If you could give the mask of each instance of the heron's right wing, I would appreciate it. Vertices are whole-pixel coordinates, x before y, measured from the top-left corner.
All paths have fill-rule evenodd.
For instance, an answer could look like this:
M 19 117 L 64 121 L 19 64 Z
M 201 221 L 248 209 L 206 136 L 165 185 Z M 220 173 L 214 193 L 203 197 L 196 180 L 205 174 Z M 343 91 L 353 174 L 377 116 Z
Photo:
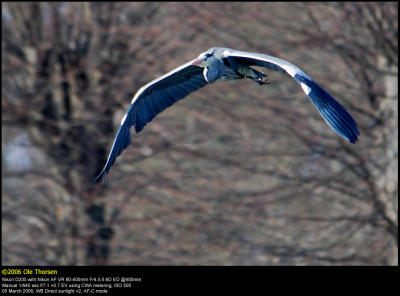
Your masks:
M 271 56 L 263 54 L 226 49 L 223 54 L 225 58 L 237 59 L 250 65 L 253 65 L 265 67 L 269 69 L 286 73 L 295 79 L 297 83 L 299 83 L 303 90 L 317 109 L 327 124 L 338 134 L 352 143 L 355 143 L 359 134 L 355 120 L 352 117 L 341 104 L 336 101 L 332 96 L 321 87 L 309 76 L 296 66 L 284 60 Z
M 116 135 L 105 166 L 100 174 L 96 177 L 96 181 L 102 181 L 117 158 L 121 153 L 130 143 L 131 138 L 130 127 L 135 126 L 136 133 L 140 132 L 146 124 L 152 120 L 155 116 L 179 100 L 185 97 L 189 94 L 208 84 L 203 75 L 203 68 L 193 65 L 194 60 L 187 63 L 152 81 L 141 88 L 135 95 L 122 120 Z

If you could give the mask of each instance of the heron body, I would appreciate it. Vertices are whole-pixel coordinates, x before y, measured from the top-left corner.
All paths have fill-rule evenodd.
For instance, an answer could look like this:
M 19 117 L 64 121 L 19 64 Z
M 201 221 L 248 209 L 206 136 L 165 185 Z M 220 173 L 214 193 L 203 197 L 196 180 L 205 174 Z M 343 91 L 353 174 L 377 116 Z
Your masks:
M 284 73 L 294 78 L 317 109 L 328 125 L 339 135 L 352 143 L 356 143 L 359 133 L 356 123 L 349 113 L 328 93 L 298 67 L 284 60 L 267 55 L 234 50 L 227 48 L 214 47 L 201 54 L 195 59 L 190 61 L 143 86 L 135 95 L 122 120 L 116 135 L 106 163 L 100 174 L 96 177 L 96 181 L 102 181 L 121 152 L 130 144 L 131 138 L 130 126 L 134 126 L 137 133 L 158 114 L 171 105 L 195 91 L 218 80 L 226 81 L 248 78 L 262 85 L 267 83 L 265 79 L 267 75 L 252 68 L 251 66 L 258 66 Z

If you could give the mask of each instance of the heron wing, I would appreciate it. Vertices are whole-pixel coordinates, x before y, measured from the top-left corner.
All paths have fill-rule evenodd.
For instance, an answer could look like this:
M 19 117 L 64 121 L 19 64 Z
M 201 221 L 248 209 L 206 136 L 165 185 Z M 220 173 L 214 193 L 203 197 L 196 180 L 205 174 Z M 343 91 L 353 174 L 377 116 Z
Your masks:
M 224 57 L 238 59 L 250 65 L 261 66 L 270 69 L 286 73 L 295 79 L 300 85 L 313 104 L 330 127 L 338 134 L 352 143 L 355 143 L 359 134 L 355 120 L 351 116 L 342 105 L 337 102 L 331 95 L 318 85 L 315 81 L 296 66 L 284 60 L 268 55 L 232 50 L 229 49 L 224 52 Z
M 193 60 L 185 64 L 154 80 L 142 87 L 135 95 L 122 120 L 116 135 L 110 152 L 106 164 L 101 172 L 95 179 L 98 182 L 104 180 L 105 176 L 109 171 L 116 159 L 126 147 L 130 144 L 131 138 L 130 126 L 135 126 L 136 133 L 140 132 L 146 124 L 152 120 L 155 116 L 182 98 L 208 84 L 203 75 L 203 68 L 191 64 L 195 61 Z

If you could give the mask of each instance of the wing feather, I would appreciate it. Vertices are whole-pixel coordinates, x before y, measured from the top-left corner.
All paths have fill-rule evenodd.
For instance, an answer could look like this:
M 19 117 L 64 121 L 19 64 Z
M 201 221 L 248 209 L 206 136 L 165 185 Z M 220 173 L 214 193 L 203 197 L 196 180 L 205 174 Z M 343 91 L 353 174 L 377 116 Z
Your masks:
M 234 58 L 242 60 L 251 65 L 262 66 L 274 70 L 286 73 L 295 79 L 301 86 L 303 90 L 317 109 L 323 118 L 332 129 L 341 136 L 352 143 L 356 143 L 359 133 L 356 122 L 341 104 L 336 101 L 332 96 L 321 87 L 310 77 L 306 74 L 298 67 L 284 60 L 272 56 L 261 54 L 227 49 L 224 52 L 224 57 Z
M 139 133 L 144 127 L 148 123 L 158 114 L 179 100 L 185 97 L 189 94 L 203 87 L 208 84 L 203 75 L 203 68 L 197 66 L 191 65 L 193 61 L 190 61 L 142 87 L 135 95 L 124 117 L 118 130 L 111 149 L 106 163 L 102 171 L 95 179 L 97 182 L 104 181 L 106 175 L 117 158 L 126 147 L 130 144 L 131 138 L 130 126 L 135 126 L 136 133 Z

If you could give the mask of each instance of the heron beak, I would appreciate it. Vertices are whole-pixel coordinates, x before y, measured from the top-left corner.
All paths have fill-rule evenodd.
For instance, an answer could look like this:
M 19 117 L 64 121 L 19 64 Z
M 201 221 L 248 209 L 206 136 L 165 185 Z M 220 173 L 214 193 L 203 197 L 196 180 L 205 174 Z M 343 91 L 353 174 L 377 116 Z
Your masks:
M 204 62 L 204 59 L 203 58 L 199 58 L 195 60 L 194 60 L 191 65 L 198 65 Z

